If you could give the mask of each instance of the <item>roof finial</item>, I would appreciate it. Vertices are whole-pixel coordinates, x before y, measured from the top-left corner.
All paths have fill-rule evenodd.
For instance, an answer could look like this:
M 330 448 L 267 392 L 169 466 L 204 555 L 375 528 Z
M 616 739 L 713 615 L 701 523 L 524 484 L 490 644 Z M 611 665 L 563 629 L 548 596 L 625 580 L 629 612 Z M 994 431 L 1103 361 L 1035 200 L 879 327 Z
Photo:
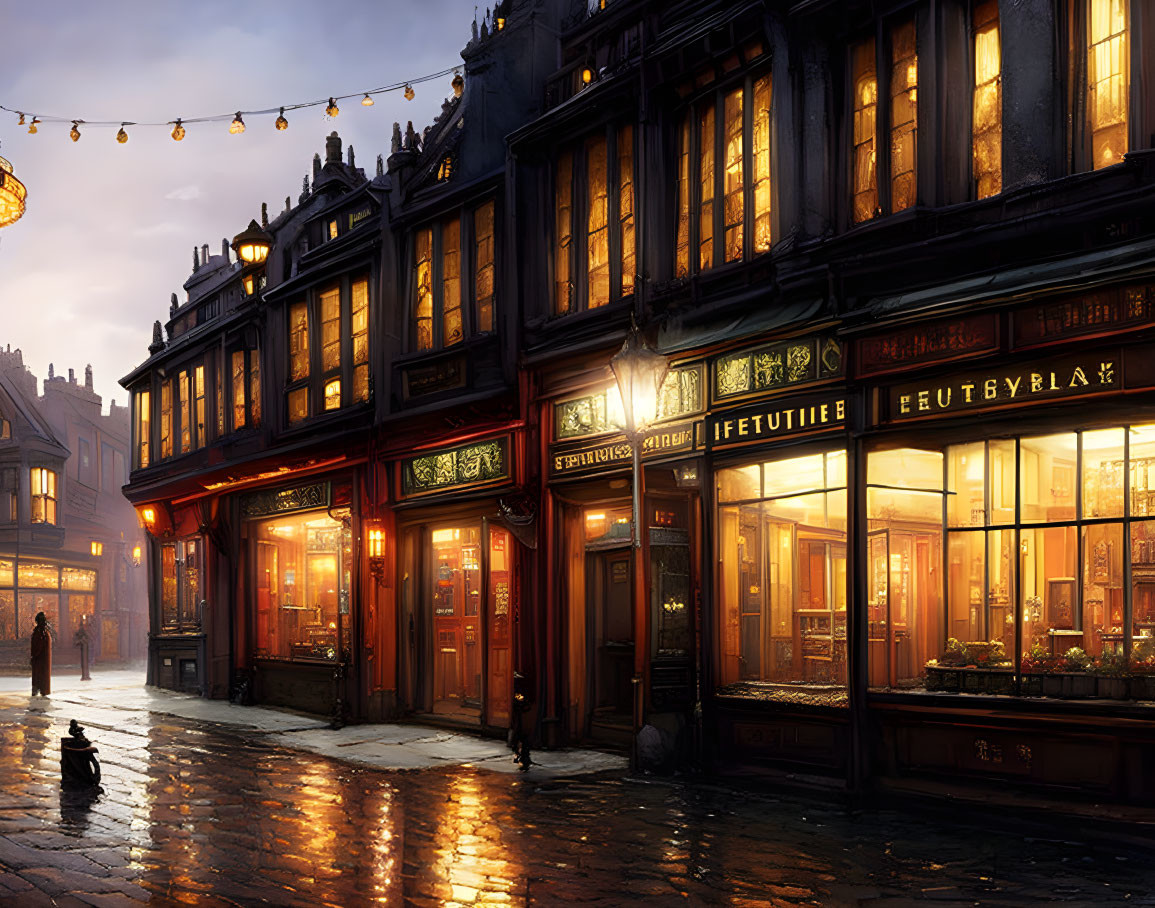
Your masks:
M 267 228 L 269 223 L 268 216 L 268 206 L 266 202 L 262 202 L 261 209 L 261 222 L 262 228 Z
M 150 355 L 160 352 L 164 347 L 161 322 L 157 320 L 154 321 L 152 341 L 148 348 Z
M 170 296 L 170 317 L 175 314 L 178 307 L 178 299 L 177 295 L 174 291 Z

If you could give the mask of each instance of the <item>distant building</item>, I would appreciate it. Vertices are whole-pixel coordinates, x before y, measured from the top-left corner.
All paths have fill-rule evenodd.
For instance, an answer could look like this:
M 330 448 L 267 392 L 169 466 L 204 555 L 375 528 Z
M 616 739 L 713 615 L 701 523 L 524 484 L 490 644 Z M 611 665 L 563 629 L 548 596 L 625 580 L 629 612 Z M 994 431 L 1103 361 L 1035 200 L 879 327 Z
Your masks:
M 70 368 L 68 378 L 50 373 L 38 395 L 36 378 L 24 365 L 21 350 L 0 350 L 0 664 L 14 667 L 27 665 L 29 639 L 37 611 L 45 611 L 55 631 L 54 662 L 67 664 L 80 661 L 73 634 L 83 624 L 87 627 L 92 662 L 120 663 L 144 658 L 147 639 L 147 602 L 142 564 L 145 539 L 134 512 L 121 492 L 128 475 L 129 423 L 127 410 L 112 401 L 108 414 L 102 413 L 101 398 L 94 392 L 90 366 L 81 385 Z

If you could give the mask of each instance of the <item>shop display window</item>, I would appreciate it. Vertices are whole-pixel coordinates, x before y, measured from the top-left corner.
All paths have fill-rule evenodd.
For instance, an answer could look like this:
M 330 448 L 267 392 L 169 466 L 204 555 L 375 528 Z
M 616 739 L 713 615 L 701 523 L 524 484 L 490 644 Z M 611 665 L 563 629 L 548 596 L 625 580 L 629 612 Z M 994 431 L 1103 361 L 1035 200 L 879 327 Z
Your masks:
M 599 507 L 587 509 L 584 513 L 585 537 L 586 545 L 619 544 L 632 541 L 632 516 L 630 508 Z
M 1099 678 L 1117 679 L 1129 671 L 1155 671 L 1155 527 L 1150 468 L 1155 462 L 1155 427 L 1135 426 L 966 443 L 935 452 L 879 451 L 868 454 L 869 582 L 869 679 L 874 687 L 912 687 L 1000 694 L 1014 693 L 1095 696 Z M 945 501 L 933 488 L 932 457 L 939 457 Z M 1079 677 L 1070 690 L 1043 680 L 1058 675 Z M 945 535 L 945 551 L 936 556 L 935 541 Z M 937 500 L 942 518 L 933 518 Z
M 255 522 L 249 532 L 256 545 L 255 657 L 267 659 L 334 662 L 347 660 L 351 630 L 349 609 L 352 562 L 351 533 L 346 522 L 325 512 L 303 512 Z
M 200 605 L 202 598 L 202 570 L 203 546 L 198 536 L 161 544 L 161 611 L 162 625 L 167 632 L 187 632 L 199 630 L 200 625 Z
M 15 597 L 12 589 L 0 589 L 0 640 L 9 641 L 16 640 L 18 636 L 15 606 Z
M 834 451 L 719 470 L 717 474 L 718 518 L 719 636 L 720 642 L 719 683 L 731 693 L 791 699 L 809 695 L 841 704 L 846 680 L 846 526 L 846 452 Z

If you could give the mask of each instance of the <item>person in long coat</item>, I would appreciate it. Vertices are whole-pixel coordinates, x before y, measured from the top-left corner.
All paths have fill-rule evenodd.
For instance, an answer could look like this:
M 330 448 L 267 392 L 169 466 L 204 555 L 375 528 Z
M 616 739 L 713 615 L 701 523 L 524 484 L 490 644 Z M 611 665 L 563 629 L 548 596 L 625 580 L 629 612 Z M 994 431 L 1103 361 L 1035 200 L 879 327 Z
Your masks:
M 41 611 L 35 615 L 35 627 L 32 633 L 31 641 L 32 695 L 49 695 L 51 686 L 51 637 L 45 613 Z

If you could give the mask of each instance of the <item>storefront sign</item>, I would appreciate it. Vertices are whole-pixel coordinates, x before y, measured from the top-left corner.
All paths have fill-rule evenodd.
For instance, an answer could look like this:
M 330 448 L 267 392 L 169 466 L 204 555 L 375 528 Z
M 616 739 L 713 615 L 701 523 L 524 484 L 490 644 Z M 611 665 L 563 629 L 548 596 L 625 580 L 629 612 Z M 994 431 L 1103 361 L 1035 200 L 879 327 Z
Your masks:
M 1101 334 L 1155 322 L 1155 285 L 1140 286 L 1117 287 L 1100 290 L 1077 297 L 1045 302 L 1018 310 L 1012 316 L 1014 346 L 1028 347 L 1070 338 L 1095 334 Z
M 508 458 L 509 440 L 507 436 L 446 450 L 433 452 L 402 461 L 402 489 L 405 496 L 423 495 L 455 489 L 501 482 L 509 478 Z
M 796 339 L 720 356 L 714 362 L 714 399 L 719 400 L 765 392 L 840 375 L 842 370 L 842 347 L 836 339 L 828 337 L 809 337 Z
M 350 212 L 348 216 L 349 220 L 349 228 L 351 229 L 359 223 L 372 215 L 372 206 L 367 206 L 354 212 Z
M 594 392 L 559 402 L 554 406 L 555 420 L 555 437 L 558 441 L 611 432 L 620 432 L 624 425 L 621 400 L 615 385 Z M 659 420 L 688 416 L 703 410 L 703 382 L 704 364 L 699 364 L 671 369 L 666 376 L 659 396 L 658 416 Z
M 466 382 L 466 362 L 464 357 L 456 357 L 430 365 L 415 366 L 402 371 L 406 399 L 438 392 L 463 388 Z
M 846 398 L 842 396 L 830 396 L 822 398 L 800 401 L 796 399 L 777 401 L 770 405 L 711 416 L 707 423 L 707 444 L 712 450 L 759 440 L 838 428 L 845 425 L 847 412 Z
M 240 504 L 242 519 L 251 519 L 270 515 L 329 506 L 329 483 L 317 483 L 312 485 L 285 489 L 253 492 L 242 497 Z
M 902 370 L 917 364 L 955 359 L 968 356 L 976 356 L 996 351 L 998 346 L 998 330 L 997 315 L 990 313 L 923 325 L 897 329 L 885 335 L 863 338 L 857 341 L 857 373 L 861 376 L 880 374 Z
M 557 475 L 581 472 L 592 469 L 629 463 L 632 459 L 633 450 L 629 441 L 619 438 L 596 445 L 553 452 L 552 458 L 552 474 Z M 655 428 L 644 438 L 642 450 L 643 458 L 693 450 L 695 442 L 694 437 L 695 423 L 689 422 Z
M 1018 368 L 993 369 L 983 372 L 892 387 L 889 391 L 889 416 L 891 420 L 904 420 L 948 412 L 1013 405 L 1114 391 L 1122 388 L 1122 368 L 1116 351 L 1095 356 L 1081 356 L 1057 358 Z

